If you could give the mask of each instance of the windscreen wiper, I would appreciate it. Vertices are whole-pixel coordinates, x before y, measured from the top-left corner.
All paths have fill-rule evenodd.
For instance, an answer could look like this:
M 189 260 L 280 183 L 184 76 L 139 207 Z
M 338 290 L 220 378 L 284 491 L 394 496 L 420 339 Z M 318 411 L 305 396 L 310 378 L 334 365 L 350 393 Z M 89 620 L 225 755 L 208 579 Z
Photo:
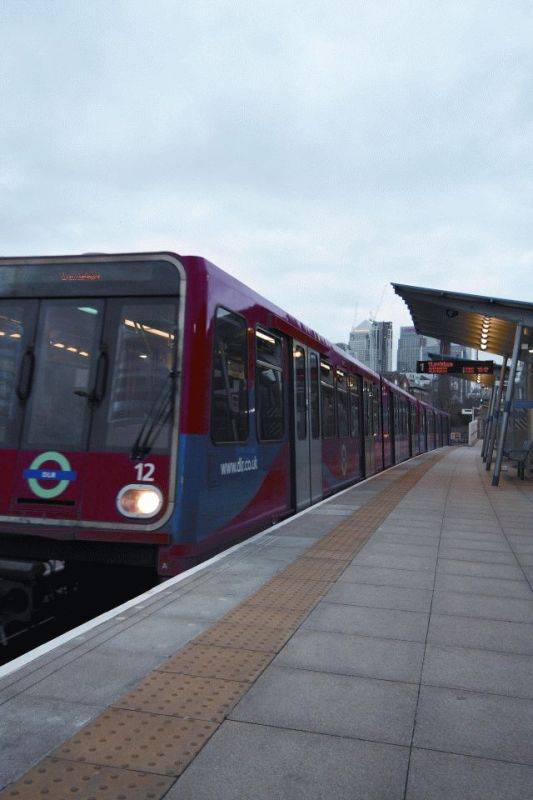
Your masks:
M 175 380 L 178 373 L 174 370 L 170 370 L 168 374 L 167 379 L 160 393 L 152 407 L 147 414 L 139 432 L 133 445 L 130 456 L 134 460 L 142 460 L 148 455 L 157 439 L 162 429 L 172 414 L 174 403 L 174 394 Z

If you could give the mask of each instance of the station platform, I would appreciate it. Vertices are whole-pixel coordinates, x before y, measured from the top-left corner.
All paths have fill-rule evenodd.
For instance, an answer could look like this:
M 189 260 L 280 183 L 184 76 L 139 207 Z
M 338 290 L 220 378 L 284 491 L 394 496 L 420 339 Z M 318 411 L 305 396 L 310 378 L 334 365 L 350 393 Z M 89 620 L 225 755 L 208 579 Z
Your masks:
M 181 578 L 172 580 L 95 624 L 0 677 L 0 798 L 63 800 L 321 800 L 532 800 L 533 791 L 533 484 L 504 478 L 498 489 L 492 488 L 476 448 L 445 448 L 416 458 L 349 489 L 254 538 Z

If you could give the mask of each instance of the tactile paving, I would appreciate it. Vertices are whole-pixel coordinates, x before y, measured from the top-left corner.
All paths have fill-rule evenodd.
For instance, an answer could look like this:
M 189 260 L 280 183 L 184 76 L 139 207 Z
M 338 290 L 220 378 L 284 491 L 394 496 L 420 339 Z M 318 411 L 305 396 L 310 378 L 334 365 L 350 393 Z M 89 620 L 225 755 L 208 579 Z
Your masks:
M 317 581 L 305 580 L 295 581 L 291 579 L 276 578 L 272 579 L 246 601 L 249 606 L 259 605 L 266 606 L 273 608 L 284 608 L 292 610 L 303 610 L 312 608 L 320 598 L 324 596 L 331 586 L 331 581 Z
M 334 549 L 328 549 L 328 547 L 320 548 L 314 546 L 308 549 L 310 550 L 302 554 L 302 559 L 319 559 L 336 561 L 345 563 L 346 564 L 350 562 L 352 558 L 351 552 L 340 552 Z
M 69 800 L 158 800 L 164 796 L 174 782 L 174 778 L 157 775 L 66 761 L 61 759 L 47 757 L 30 770 L 19 780 L 0 792 L 1 800 Z
M 195 641 L 203 645 L 212 645 L 276 654 L 291 636 L 294 629 L 287 631 L 270 628 L 260 629 L 255 626 L 244 626 L 240 624 L 231 624 L 219 623 L 198 636 Z
M 210 645 L 206 646 L 194 643 L 188 645 L 157 668 L 160 671 L 187 674 L 205 677 L 246 682 L 252 682 L 264 669 L 271 662 L 272 654 L 249 650 L 235 649 Z
M 306 559 L 300 559 L 283 570 L 280 576 L 285 579 L 300 580 L 333 581 L 337 579 L 347 566 L 333 562 L 329 562 L 318 559 L 314 561 L 309 558 Z
M 53 755 L 57 757 L 76 761 L 155 773 L 162 775 L 178 776 L 202 747 L 219 725 L 215 722 L 192 719 L 185 719 L 117 708 L 110 708 L 57 750 Z
M 270 628 L 277 630 L 291 631 L 296 629 L 307 614 L 306 610 L 302 611 L 287 609 L 278 609 L 265 606 L 257 606 L 244 603 L 228 613 L 222 618 L 221 623 L 248 626 L 256 626 L 261 629 Z
M 112 705 L 116 707 L 149 712 L 157 714 L 190 717 L 203 720 L 220 721 L 226 716 L 248 687 L 249 683 L 155 671 L 147 676 L 136 688 L 122 697 Z

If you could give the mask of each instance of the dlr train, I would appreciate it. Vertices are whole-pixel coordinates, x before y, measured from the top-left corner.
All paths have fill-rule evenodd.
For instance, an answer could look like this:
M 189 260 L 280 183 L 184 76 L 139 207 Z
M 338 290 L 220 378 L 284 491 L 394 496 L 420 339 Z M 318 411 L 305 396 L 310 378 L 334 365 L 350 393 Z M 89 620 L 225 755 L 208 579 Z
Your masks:
M 352 484 L 415 455 L 449 443 L 449 416 L 418 400 L 371 371 L 312 330 L 203 258 L 159 252 L 142 254 L 96 255 L 0 259 L 0 559 L 33 564 L 55 560 L 86 565 L 112 564 L 148 568 L 161 578 L 172 576 L 227 546 Z

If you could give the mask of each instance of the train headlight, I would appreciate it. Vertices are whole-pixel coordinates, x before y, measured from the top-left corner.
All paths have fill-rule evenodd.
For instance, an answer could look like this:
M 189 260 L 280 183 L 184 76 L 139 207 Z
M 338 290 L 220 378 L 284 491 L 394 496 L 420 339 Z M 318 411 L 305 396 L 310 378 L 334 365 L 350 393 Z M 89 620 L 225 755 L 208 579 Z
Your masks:
M 118 494 L 116 502 L 119 512 L 126 517 L 141 518 L 149 518 L 154 516 L 161 510 L 163 503 L 163 497 L 161 492 L 156 486 L 136 485 L 131 484 L 122 488 Z

